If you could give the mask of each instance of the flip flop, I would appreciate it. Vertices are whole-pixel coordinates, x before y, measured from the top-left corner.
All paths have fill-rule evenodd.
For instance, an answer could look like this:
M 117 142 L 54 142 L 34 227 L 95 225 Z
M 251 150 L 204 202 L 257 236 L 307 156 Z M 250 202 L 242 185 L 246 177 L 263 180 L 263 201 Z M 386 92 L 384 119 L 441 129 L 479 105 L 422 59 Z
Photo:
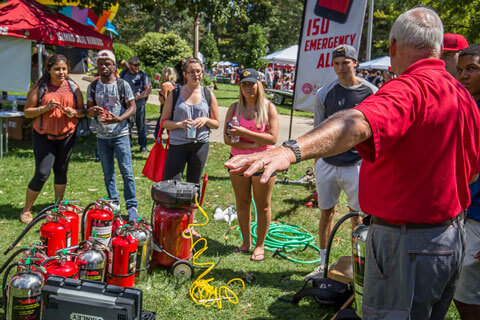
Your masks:
M 252 261 L 258 262 L 263 261 L 265 257 L 265 253 L 261 253 L 257 254 L 253 253 L 250 259 Z M 262 257 L 261 259 L 257 259 L 257 257 Z
M 236 247 L 238 248 L 234 248 L 233 251 L 232 249 L 233 253 L 241 253 L 246 254 L 244 253 L 249 253 L 250 250 L 248 249 L 249 250 L 245 249 L 241 249 L 240 247 Z
M 19 219 L 20 221 L 26 224 L 28 224 L 33 220 L 33 216 L 32 216 L 31 212 L 26 211 L 21 213 Z

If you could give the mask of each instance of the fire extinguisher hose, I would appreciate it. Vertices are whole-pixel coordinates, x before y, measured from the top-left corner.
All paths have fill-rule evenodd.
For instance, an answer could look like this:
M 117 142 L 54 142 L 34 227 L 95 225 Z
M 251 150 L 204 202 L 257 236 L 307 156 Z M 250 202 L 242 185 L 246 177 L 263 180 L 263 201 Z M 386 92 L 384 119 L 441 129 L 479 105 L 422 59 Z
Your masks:
M 5 313 L 6 313 L 8 308 L 7 303 L 7 282 L 9 274 L 13 268 L 17 267 L 17 266 L 22 264 L 18 262 L 17 262 L 12 264 L 6 269 L 6 270 L 3 277 L 2 287 L 3 301 L 3 305 Z
M 206 307 L 210 307 L 216 303 L 220 310 L 222 307 L 222 300 L 226 300 L 234 304 L 237 304 L 239 300 L 236 294 L 230 286 L 232 283 L 239 282 L 242 286 L 242 291 L 244 290 L 245 284 L 243 280 L 239 278 L 232 279 L 224 285 L 217 288 L 211 285 L 214 278 L 205 279 L 206 275 L 214 268 L 215 264 L 214 262 L 199 262 L 195 261 L 208 249 L 206 238 L 201 238 L 194 242 L 193 239 L 191 229 L 192 226 L 204 226 L 208 224 L 209 218 L 198 202 L 197 197 L 195 197 L 195 202 L 198 208 L 205 218 L 205 222 L 201 224 L 195 223 L 188 224 L 188 235 L 184 230 L 183 236 L 191 239 L 191 251 L 198 242 L 203 242 L 203 247 L 195 252 L 193 255 L 192 261 L 194 265 L 207 268 L 192 284 L 190 287 L 189 292 L 192 299 L 196 304 L 200 304 Z
M 8 254 L 8 252 L 16 246 L 30 229 L 35 225 L 41 220 L 45 217 L 47 216 L 47 213 L 41 213 L 47 211 L 44 209 L 45 210 L 43 210 L 28 224 L 15 241 L 10 245 L 4 253 L 4 255 Z M 48 207 L 45 209 L 49 208 L 51 208 L 52 207 Z

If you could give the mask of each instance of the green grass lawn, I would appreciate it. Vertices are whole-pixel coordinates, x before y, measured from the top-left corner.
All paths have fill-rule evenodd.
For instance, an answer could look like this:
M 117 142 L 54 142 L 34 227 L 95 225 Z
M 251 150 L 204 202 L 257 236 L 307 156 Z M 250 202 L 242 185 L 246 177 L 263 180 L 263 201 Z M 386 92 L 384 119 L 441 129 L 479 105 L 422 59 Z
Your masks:
M 314 265 L 294 263 L 272 255 L 268 251 L 264 262 L 251 262 L 248 255 L 232 253 L 232 249 L 241 243 L 239 232 L 235 231 L 231 232 L 226 245 L 224 236 L 229 227 L 225 221 L 213 221 L 214 208 L 219 205 L 225 208 L 228 204 L 234 204 L 233 192 L 228 174 L 222 164 L 228 159 L 229 149 L 224 144 L 212 143 L 205 171 L 210 176 L 203 207 L 211 220 L 207 226 L 195 228 L 208 239 L 208 249 L 200 260 L 219 262 L 208 277 L 214 277 L 213 286 L 220 287 L 233 278 L 241 276 L 243 272 L 252 272 L 256 278 L 254 282 L 246 284 L 245 292 L 239 292 L 239 303 L 235 305 L 225 302 L 221 311 L 215 306 L 208 308 L 194 304 L 188 294 L 189 287 L 193 281 L 174 278 L 168 269 L 156 268 L 146 281 L 135 284 L 144 291 L 144 309 L 157 312 L 160 319 L 330 319 L 334 310 L 320 306 L 312 299 L 304 299 L 298 306 L 279 301 L 279 297 L 291 296 L 303 286 L 303 276 L 313 269 Z M 25 226 L 17 220 L 25 199 L 25 190 L 34 172 L 34 161 L 32 152 L 31 141 L 11 141 L 9 157 L 0 159 L 0 247 L 5 248 L 18 236 Z M 96 199 L 107 195 L 104 185 L 100 163 L 94 162 L 95 137 L 91 135 L 78 141 L 73 153 L 69 169 L 69 180 L 65 199 L 79 200 L 80 205 L 85 206 Z M 317 230 L 319 215 L 318 209 L 310 209 L 303 205 L 310 199 L 311 191 L 302 186 L 282 185 L 276 184 L 273 196 L 272 215 L 274 220 L 301 226 L 313 233 Z M 133 168 L 136 184 L 140 215 L 149 219 L 152 205 L 150 193 L 152 182 L 142 176 L 141 172 L 147 156 L 139 153 L 133 153 Z M 346 223 L 338 232 L 339 245 L 332 252 L 332 262 L 341 255 L 350 255 L 350 224 Z M 38 212 L 53 201 L 53 178 L 49 178 L 34 206 L 34 211 Z M 289 173 L 290 179 L 297 179 L 304 174 L 306 167 L 312 164 L 305 162 L 291 167 Z M 19 245 L 26 245 L 39 237 L 39 224 L 26 235 Z M 303 260 L 314 260 L 319 256 L 312 250 L 291 254 Z M 346 198 L 342 195 L 339 207 L 340 213 L 347 213 Z M 456 310 L 452 307 L 447 319 L 459 319 Z M 123 195 L 123 184 L 120 176 L 116 176 L 120 195 Z M 204 221 L 199 213 L 195 217 L 199 223 Z M 0 255 L 0 264 L 8 257 Z M 135 138 L 133 150 L 137 150 Z M 197 269 L 196 276 L 201 273 Z M 122 197 L 122 209 L 124 205 Z
M 239 96 L 239 86 L 230 84 L 217 84 L 219 89 L 214 91 L 214 93 L 217 99 L 219 106 L 229 107 L 233 103 L 237 101 Z M 292 106 L 292 102 L 291 99 L 286 99 L 287 104 L 276 105 L 278 113 L 285 115 L 290 115 Z M 304 111 L 294 110 L 294 116 L 299 116 L 313 118 L 313 114 Z M 271 100 L 272 96 L 267 94 L 267 98 Z
M 219 83 L 221 84 L 217 84 L 218 90 L 213 91 L 220 107 L 228 107 L 234 102 L 238 101 L 239 93 L 239 86 L 230 84 L 223 84 Z M 292 102 L 291 99 L 286 99 L 286 104 L 276 105 L 278 114 L 290 115 L 292 106 Z M 147 119 L 152 119 L 159 116 L 158 106 L 147 104 L 147 113 L 146 115 Z M 314 114 L 298 110 L 294 110 L 294 116 L 298 116 L 312 118 Z M 158 91 L 153 89 L 152 94 L 158 95 Z M 267 98 L 272 99 L 272 95 L 267 95 Z

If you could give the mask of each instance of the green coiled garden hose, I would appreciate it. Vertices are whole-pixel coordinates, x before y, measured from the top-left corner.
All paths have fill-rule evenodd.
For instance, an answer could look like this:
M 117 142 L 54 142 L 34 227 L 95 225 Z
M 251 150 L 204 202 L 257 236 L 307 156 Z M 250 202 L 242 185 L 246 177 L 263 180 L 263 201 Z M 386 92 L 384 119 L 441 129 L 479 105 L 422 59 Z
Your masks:
M 293 258 L 287 254 L 301 248 L 303 251 L 310 247 L 320 253 L 320 248 L 315 245 L 315 237 L 309 231 L 302 227 L 290 224 L 287 224 L 279 222 L 271 222 L 269 228 L 265 241 L 265 250 L 274 252 L 273 256 L 278 255 L 293 262 L 305 264 L 315 264 L 321 262 L 320 254 L 318 259 L 310 261 L 305 261 Z M 251 229 L 252 245 L 255 246 L 257 237 L 256 234 L 257 222 L 252 222 L 251 225 Z M 255 203 L 252 198 L 252 202 L 255 214 L 255 221 L 257 220 L 257 211 Z M 236 227 L 239 232 L 241 227 Z M 240 237 L 243 239 L 240 231 Z

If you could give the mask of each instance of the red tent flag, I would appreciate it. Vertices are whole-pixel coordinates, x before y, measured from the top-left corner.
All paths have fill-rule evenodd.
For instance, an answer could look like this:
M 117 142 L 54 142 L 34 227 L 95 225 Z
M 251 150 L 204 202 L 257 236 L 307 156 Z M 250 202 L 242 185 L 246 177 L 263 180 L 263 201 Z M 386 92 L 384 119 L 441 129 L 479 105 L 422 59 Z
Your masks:
M 0 36 L 9 36 L 22 38 L 39 41 L 46 44 L 94 49 L 100 50 L 105 49 L 112 50 L 112 39 L 111 39 L 68 17 L 60 13 L 54 11 L 32 0 L 9 0 L 4 4 L 0 4 Z

